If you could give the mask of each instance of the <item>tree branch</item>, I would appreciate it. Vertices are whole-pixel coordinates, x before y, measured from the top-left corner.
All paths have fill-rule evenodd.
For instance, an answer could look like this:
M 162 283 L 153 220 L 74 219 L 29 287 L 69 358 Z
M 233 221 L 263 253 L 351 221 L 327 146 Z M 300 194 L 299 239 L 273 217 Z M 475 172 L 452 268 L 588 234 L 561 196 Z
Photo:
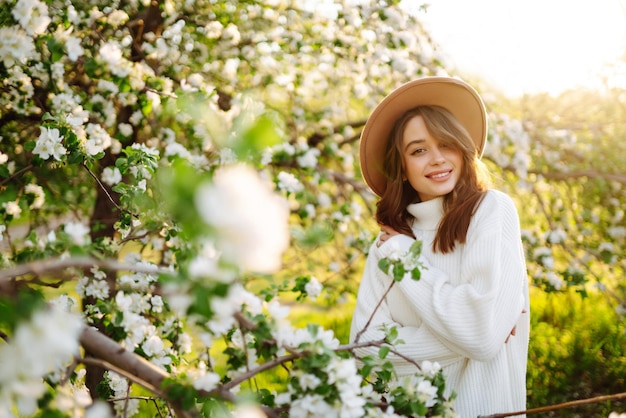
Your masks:
M 110 270 L 121 271 L 132 271 L 151 274 L 157 274 L 166 272 L 166 270 L 153 265 L 121 263 L 115 260 L 107 259 L 98 259 L 90 257 L 77 257 L 73 258 L 53 258 L 43 259 L 21 264 L 4 270 L 0 270 L 0 284 L 13 278 L 28 274 L 43 275 L 49 275 L 53 272 L 70 268 L 85 268 L 98 267 Z
M 508 413 L 500 413 L 484 416 L 480 416 L 477 418 L 502 418 L 526 414 L 527 415 L 538 413 L 547 412 L 582 405 L 594 403 L 605 402 L 613 400 L 626 399 L 626 392 L 616 394 L 600 396 L 596 397 L 573 401 L 563 403 L 549 406 L 533 408 L 528 410 Z
M 0 182 L 0 187 L 1 187 L 11 181 L 15 178 L 20 176 L 24 173 L 32 169 L 34 165 L 30 164 L 28 166 L 24 167 L 5 179 L 1 181 Z
M 79 339 L 83 348 L 96 358 L 84 358 L 80 361 L 86 364 L 94 364 L 117 373 L 142 386 L 171 403 L 178 417 L 187 418 L 195 417 L 197 414 L 184 409 L 177 401 L 168 399 L 167 394 L 162 391 L 164 380 L 170 377 L 168 373 L 139 356 L 121 347 L 118 343 L 91 327 L 85 327 Z

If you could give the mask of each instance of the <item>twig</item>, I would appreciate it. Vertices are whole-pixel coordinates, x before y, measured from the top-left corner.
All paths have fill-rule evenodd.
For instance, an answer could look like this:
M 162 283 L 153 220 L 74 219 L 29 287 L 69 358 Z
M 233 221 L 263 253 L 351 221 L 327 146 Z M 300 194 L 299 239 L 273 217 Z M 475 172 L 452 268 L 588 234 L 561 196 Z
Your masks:
M 84 162 L 81 164 L 98 184 L 112 204 L 119 210 L 123 212 L 127 213 L 136 218 L 138 218 L 138 215 L 128 210 L 123 208 L 117 204 L 107 189 L 102 183 L 98 177 L 87 166 Z
M 86 365 L 94 365 L 113 372 L 120 375 L 134 383 L 139 385 L 147 389 L 156 395 L 166 400 L 165 394 L 148 382 L 140 377 L 134 375 L 121 368 L 114 365 L 106 361 L 92 357 L 84 357 L 79 359 L 80 362 Z M 128 399 L 128 395 L 123 398 L 113 400 L 119 401 Z
M 502 418 L 526 414 L 527 415 L 544 412 L 547 412 L 582 405 L 621 399 L 626 399 L 626 392 L 610 395 L 605 395 L 592 398 L 582 399 L 549 406 L 533 408 L 528 410 L 508 413 L 501 413 L 484 416 L 480 416 L 477 418 Z
M 29 164 L 29 165 L 19 170 L 7 178 L 1 181 L 0 182 L 0 187 L 9 182 L 13 179 L 30 170 L 33 168 L 33 164 Z
M 224 391 L 228 391 L 245 381 L 262 372 L 304 356 L 308 354 L 308 351 L 295 352 L 294 350 L 291 354 L 276 358 L 274 360 L 264 363 L 253 369 L 252 369 L 223 385 L 220 388 L 210 392 L 206 392 L 206 394 L 211 395 L 219 394 L 220 396 L 224 397 Z M 351 351 L 357 348 L 373 346 L 379 346 L 385 343 L 384 339 L 380 340 L 360 343 L 353 343 L 339 346 L 333 351 Z M 225 399 L 229 399 L 230 397 L 226 395 Z
M 396 282 L 392 281 L 390 285 L 378 302 L 376 306 L 369 317 L 367 322 L 363 328 L 358 332 L 355 338 L 355 343 L 358 343 L 362 335 L 367 329 L 371 323 L 376 312 L 377 311 Z

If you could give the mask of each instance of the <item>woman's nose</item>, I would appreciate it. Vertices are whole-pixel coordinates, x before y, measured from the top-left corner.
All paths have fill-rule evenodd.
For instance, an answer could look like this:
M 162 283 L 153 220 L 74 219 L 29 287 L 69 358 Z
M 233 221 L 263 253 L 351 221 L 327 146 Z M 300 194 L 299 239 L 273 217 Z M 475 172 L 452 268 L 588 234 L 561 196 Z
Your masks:
M 445 159 L 442 152 L 437 148 L 436 148 L 431 151 L 431 164 L 440 164 L 445 161 Z

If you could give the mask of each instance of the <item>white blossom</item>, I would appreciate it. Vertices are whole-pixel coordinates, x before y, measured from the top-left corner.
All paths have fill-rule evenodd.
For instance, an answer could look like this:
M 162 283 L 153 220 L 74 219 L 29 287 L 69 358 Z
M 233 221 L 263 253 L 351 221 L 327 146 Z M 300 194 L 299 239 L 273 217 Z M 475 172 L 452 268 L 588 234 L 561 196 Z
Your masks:
M 220 376 L 216 373 L 207 371 L 206 363 L 200 362 L 197 369 L 190 371 L 190 378 L 192 379 L 194 388 L 198 390 L 210 391 L 216 388 L 220 380 Z
M 163 312 L 162 311 L 164 306 L 162 297 L 158 295 L 157 295 L 150 297 L 150 304 L 152 308 L 152 312 L 157 313 Z
M 84 50 L 81 44 L 81 40 L 77 37 L 71 36 L 66 40 L 65 45 L 66 50 L 68 54 L 68 58 L 72 61 L 76 61 L 79 58 L 84 55 Z
M 289 212 L 285 201 L 273 193 L 268 184 L 264 183 L 253 169 L 241 164 L 220 169 L 216 174 L 212 184 L 203 184 L 197 190 L 195 204 L 203 220 L 216 229 L 218 235 L 216 245 L 226 259 L 235 263 L 245 270 L 261 272 L 273 272 L 281 266 L 282 254 L 289 244 L 288 219 Z
M 87 135 L 87 139 L 85 145 L 86 152 L 90 155 L 95 155 L 102 152 L 107 149 L 111 146 L 112 140 L 110 136 L 106 130 L 99 124 L 88 123 L 86 127 L 85 131 Z
M 416 390 L 419 400 L 424 403 L 425 407 L 432 407 L 436 402 L 437 391 L 437 387 L 433 386 L 429 380 L 423 380 L 418 383 Z
M 34 194 L 34 199 L 30 206 L 31 209 L 38 209 L 42 207 L 45 202 L 45 195 L 41 186 L 31 183 L 27 185 L 24 189 L 25 193 Z
M 613 238 L 614 239 L 621 239 L 626 238 L 626 227 L 620 226 L 615 226 L 613 227 L 609 227 L 607 233 L 608 231 L 609 236 Z
M 433 377 L 442 369 L 440 364 L 437 362 L 432 362 L 428 360 L 424 360 L 421 364 L 422 373 L 426 376 L 431 377 Z
M 128 380 L 116 373 L 108 370 L 105 374 L 106 379 L 108 380 L 109 386 L 114 393 L 114 397 L 121 399 L 115 403 L 114 406 L 118 415 L 131 416 L 135 415 L 139 410 L 139 399 L 127 399 L 129 388 Z
M 37 408 L 37 399 L 46 391 L 43 377 L 68 365 L 72 359 L 79 351 L 79 344 L 78 339 L 83 326 L 80 317 L 59 309 L 52 309 L 36 311 L 29 321 L 20 324 L 7 344 L 0 345 L 0 399 L 3 403 L 11 399 L 15 401 L 14 406 L 20 415 L 31 415 L 35 413 Z
M 89 228 L 80 222 L 69 222 L 65 224 L 64 231 L 71 239 L 74 244 L 81 245 L 86 244 L 87 240 L 88 233 L 90 232 Z
M 89 280 L 86 286 L 84 286 L 84 295 L 89 297 L 93 297 L 101 300 L 105 300 L 109 297 L 110 288 L 106 280 L 91 279 L 93 280 Z
M 44 33 L 51 21 L 50 17 L 49 17 L 47 5 L 39 0 L 18 0 L 11 12 L 13 16 L 29 35 L 39 35 Z
M 311 276 L 310 280 L 306 283 L 305 288 L 306 294 L 307 292 L 308 297 L 314 300 L 320 295 L 323 288 L 322 284 L 318 281 L 316 277 L 312 276 Z
M 114 27 L 117 27 L 124 24 L 128 21 L 129 17 L 127 13 L 126 12 L 122 10 L 116 9 L 111 12 L 107 17 L 107 23 Z
M 41 133 L 37 140 L 33 153 L 39 156 L 41 159 L 46 160 L 52 157 L 57 161 L 61 161 L 61 157 L 66 153 L 67 149 L 63 146 L 62 141 L 64 137 L 60 135 L 59 129 L 53 128 L 41 127 Z
M 331 418 L 338 417 L 332 406 L 327 403 L 321 395 L 313 394 L 308 394 L 300 398 L 296 399 L 292 402 L 289 413 L 290 418 L 303 418 L 324 417 Z
M 319 386 L 322 382 L 320 378 L 312 374 L 306 373 L 304 373 L 299 376 L 298 381 L 300 386 L 303 390 L 307 390 L 314 389 Z
M 546 234 L 546 241 L 552 244 L 556 244 L 563 243 L 567 237 L 567 233 L 564 230 L 560 229 L 557 229 L 549 231 Z
M 546 272 L 544 277 L 547 282 L 551 285 L 557 290 L 558 290 L 562 289 L 565 285 L 565 283 L 560 275 L 552 271 L 548 271 L 550 272 Z
M 118 183 L 122 180 L 122 176 L 120 170 L 116 167 L 105 167 L 102 172 L 102 180 L 106 185 L 112 186 Z
M 121 77 L 127 76 L 129 71 L 129 65 L 123 57 L 121 45 L 117 42 L 112 40 L 105 43 L 100 47 L 99 52 L 100 58 L 114 75 Z
M 297 158 L 298 165 L 303 168 L 315 168 L 317 165 L 317 159 L 320 154 L 319 150 L 315 148 L 310 148 L 302 155 Z
M 329 195 L 325 193 L 319 193 L 317 197 L 318 203 L 318 205 L 322 208 L 327 208 L 331 206 L 332 205 L 332 201 Z
M 289 193 L 296 193 L 303 190 L 303 186 L 300 182 L 292 173 L 288 173 L 282 170 L 278 175 L 278 188 L 285 191 Z
M 22 210 L 17 201 L 10 201 L 6 202 L 3 202 L 2 205 L 7 215 L 10 215 L 17 219 L 18 218 L 20 217 Z
M 103 401 L 95 401 L 85 412 L 84 418 L 113 418 L 110 411 L 107 403 Z
M 13 67 L 16 63 L 26 64 L 30 60 L 34 59 L 38 56 L 33 39 L 17 26 L 12 26 L 8 27 L 0 27 L 0 60 L 4 63 L 5 67 L 9 68 Z
M 152 357 L 158 355 L 162 353 L 164 348 L 164 344 L 160 337 L 156 335 L 150 335 L 144 342 L 141 347 L 144 352 L 148 357 Z
M 130 137 L 132 135 L 133 131 L 133 127 L 131 124 L 127 123 L 120 123 L 118 126 L 119 133 L 126 137 Z

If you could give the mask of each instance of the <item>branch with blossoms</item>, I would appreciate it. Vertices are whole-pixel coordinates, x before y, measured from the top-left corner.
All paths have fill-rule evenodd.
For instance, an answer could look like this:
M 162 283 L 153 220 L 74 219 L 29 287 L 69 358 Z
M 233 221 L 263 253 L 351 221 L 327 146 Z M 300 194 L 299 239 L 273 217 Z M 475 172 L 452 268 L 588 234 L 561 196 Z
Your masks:
M 165 273 L 167 270 L 159 268 L 152 264 L 132 264 L 110 259 L 101 259 L 90 257 L 78 257 L 62 258 L 54 257 L 56 258 L 41 259 L 0 270 L 0 287 L 2 282 L 22 276 L 28 275 L 41 276 L 47 276 L 63 270 L 74 268 L 98 268 L 115 271 L 131 271 L 154 274 Z M 68 277 L 68 280 L 73 280 L 73 277 Z

